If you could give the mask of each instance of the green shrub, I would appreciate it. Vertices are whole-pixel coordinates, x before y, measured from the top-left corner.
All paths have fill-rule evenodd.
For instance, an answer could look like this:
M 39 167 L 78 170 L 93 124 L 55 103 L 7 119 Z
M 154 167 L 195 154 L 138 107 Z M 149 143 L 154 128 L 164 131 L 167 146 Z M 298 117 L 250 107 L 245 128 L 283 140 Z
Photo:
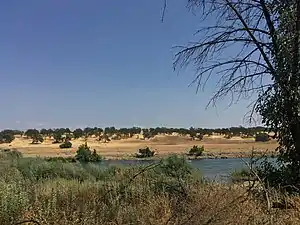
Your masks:
M 189 156 L 193 156 L 198 157 L 202 155 L 204 151 L 204 146 L 200 146 L 200 147 L 196 145 L 195 145 L 189 150 L 188 154 Z
M 79 146 L 75 156 L 76 160 L 80 161 L 81 162 L 98 162 L 102 161 L 102 157 L 98 154 L 94 148 L 93 152 L 91 151 L 89 145 L 88 147 L 86 142 L 85 144 Z
M 44 159 L 46 160 L 44 161 L 53 162 L 58 161 L 66 163 L 72 163 L 76 162 L 76 161 L 75 157 L 48 157 Z
M 191 175 L 192 169 L 191 165 L 189 164 L 188 163 L 184 157 L 182 157 L 175 155 L 173 155 L 161 160 L 157 171 L 158 171 L 166 176 L 176 178 L 180 178 L 182 179 L 187 177 Z
M 1 181 L 0 179 L 0 200 L 1 198 L 0 205 L 0 224 L 16 224 L 20 219 L 26 210 L 29 202 L 28 194 L 25 189 L 23 184 L 19 182 L 11 182 Z
M 4 149 L 0 151 L 0 159 L 8 159 L 12 160 L 21 158 L 23 157 L 22 153 L 16 150 L 6 149 Z
M 93 176 L 88 173 L 80 164 L 76 163 L 68 163 L 61 161 L 48 161 L 39 158 L 33 159 L 24 158 L 18 162 L 17 166 L 18 170 L 22 173 L 23 177 L 32 181 L 40 181 L 52 179 L 59 178 L 70 180 L 72 179 L 81 181 L 88 180 L 94 180 Z
M 265 142 L 269 141 L 269 135 L 265 133 L 258 133 L 257 135 L 256 133 L 255 140 L 257 142 Z
M 72 143 L 69 141 L 67 141 L 63 143 L 58 146 L 62 149 L 67 148 L 71 148 L 72 147 Z
M 153 157 L 155 152 L 153 151 L 148 147 L 140 149 L 139 149 L 137 154 L 136 155 L 137 158 L 144 158 Z
M 244 169 L 238 170 L 236 170 L 231 173 L 231 180 L 234 182 L 236 182 L 248 180 L 255 180 L 256 178 L 254 174 L 248 169 L 242 168 Z

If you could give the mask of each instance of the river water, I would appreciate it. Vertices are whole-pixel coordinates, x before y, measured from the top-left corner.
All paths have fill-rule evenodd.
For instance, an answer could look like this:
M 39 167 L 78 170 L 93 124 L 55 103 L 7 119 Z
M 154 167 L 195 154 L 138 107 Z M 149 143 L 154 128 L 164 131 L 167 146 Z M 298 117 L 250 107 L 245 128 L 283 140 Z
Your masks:
M 249 158 L 229 158 L 227 159 L 201 159 L 189 160 L 188 163 L 190 163 L 192 167 L 200 170 L 201 174 L 205 177 L 209 179 L 220 181 L 225 181 L 229 178 L 231 173 L 236 170 L 240 170 L 244 168 L 249 168 L 245 162 L 249 163 L 252 160 Z M 104 162 L 106 166 L 115 165 L 127 166 L 134 165 L 144 165 L 157 162 L 159 161 L 155 160 L 108 160 Z M 277 160 L 271 157 L 268 161 L 273 162 Z M 262 161 L 258 161 L 258 163 Z

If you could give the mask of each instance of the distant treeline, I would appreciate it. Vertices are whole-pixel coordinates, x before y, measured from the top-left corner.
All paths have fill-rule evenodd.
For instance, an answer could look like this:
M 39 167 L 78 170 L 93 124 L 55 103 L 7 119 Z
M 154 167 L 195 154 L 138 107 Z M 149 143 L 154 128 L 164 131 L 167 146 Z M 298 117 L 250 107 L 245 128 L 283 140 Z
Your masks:
M 190 135 L 192 138 L 200 134 L 205 135 L 220 134 L 229 137 L 233 136 L 252 137 L 258 133 L 266 131 L 266 127 L 250 127 L 248 128 L 240 126 L 239 127 L 221 128 L 210 129 L 206 128 L 196 128 L 192 127 L 188 129 L 184 128 L 168 128 L 164 127 L 150 128 L 142 128 L 138 127 L 126 128 L 122 128 L 118 129 L 114 127 L 98 128 L 100 127 L 87 127 L 83 129 L 79 128 L 72 130 L 68 128 L 46 129 L 36 130 L 38 129 L 29 129 L 25 131 L 15 130 L 4 130 L 0 132 L 0 143 L 6 142 L 10 143 L 14 138 L 15 135 L 25 135 L 29 137 L 50 136 L 57 137 L 54 139 L 59 139 L 63 135 L 67 135 L 71 138 L 76 138 L 94 136 L 109 136 L 116 135 L 121 136 L 125 138 L 133 135 L 142 133 L 147 138 L 152 137 L 159 134 L 168 134 L 177 133 L 181 135 Z

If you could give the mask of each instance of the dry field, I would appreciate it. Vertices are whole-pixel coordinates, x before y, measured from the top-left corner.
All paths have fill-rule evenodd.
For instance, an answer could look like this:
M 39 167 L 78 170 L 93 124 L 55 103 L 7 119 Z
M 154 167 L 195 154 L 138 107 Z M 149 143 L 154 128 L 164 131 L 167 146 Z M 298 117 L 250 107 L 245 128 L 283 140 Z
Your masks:
M 249 153 L 253 150 L 261 152 L 272 151 L 276 148 L 277 144 L 274 140 L 266 143 L 256 142 L 252 139 L 243 139 L 235 137 L 229 140 L 221 137 L 206 137 L 201 141 L 191 141 L 189 138 L 180 136 L 158 136 L 150 140 L 127 139 L 123 140 L 114 140 L 108 143 L 101 143 L 94 138 L 88 138 L 88 145 L 106 158 L 126 158 L 137 152 L 138 149 L 148 146 L 152 149 L 156 150 L 158 156 L 164 156 L 173 153 L 180 154 L 185 152 L 194 145 L 204 145 L 206 154 L 218 156 L 219 155 L 230 157 L 238 157 Z M 45 157 L 50 156 L 70 156 L 74 155 L 78 146 L 84 143 L 84 139 L 72 140 L 73 145 L 71 149 L 60 149 L 58 144 L 52 144 L 52 139 L 47 139 L 41 144 L 31 144 L 31 140 L 19 137 L 18 137 L 10 144 L 0 144 L 0 148 L 7 148 L 16 149 L 21 152 L 26 156 L 34 157 L 37 156 Z

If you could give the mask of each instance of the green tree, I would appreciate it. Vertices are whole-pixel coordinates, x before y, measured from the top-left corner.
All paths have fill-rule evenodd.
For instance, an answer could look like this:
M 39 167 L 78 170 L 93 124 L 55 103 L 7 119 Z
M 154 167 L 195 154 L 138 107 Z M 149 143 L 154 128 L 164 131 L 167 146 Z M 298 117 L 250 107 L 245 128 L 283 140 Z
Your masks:
M 77 139 L 83 136 L 84 133 L 82 129 L 78 128 L 79 129 L 76 129 L 73 131 L 73 135 L 75 139 Z
M 48 136 L 48 134 L 49 134 L 47 129 L 44 128 L 40 130 L 40 134 L 44 136 Z
M 60 143 L 64 141 L 64 139 L 61 132 L 59 131 L 55 131 L 53 136 L 54 140 L 53 143 Z
M 32 139 L 32 144 L 35 144 L 42 143 L 44 140 L 43 136 L 40 134 L 36 134 L 31 137 Z
M 0 143 L 10 143 L 15 139 L 13 131 L 9 130 L 4 130 L 0 132 Z

